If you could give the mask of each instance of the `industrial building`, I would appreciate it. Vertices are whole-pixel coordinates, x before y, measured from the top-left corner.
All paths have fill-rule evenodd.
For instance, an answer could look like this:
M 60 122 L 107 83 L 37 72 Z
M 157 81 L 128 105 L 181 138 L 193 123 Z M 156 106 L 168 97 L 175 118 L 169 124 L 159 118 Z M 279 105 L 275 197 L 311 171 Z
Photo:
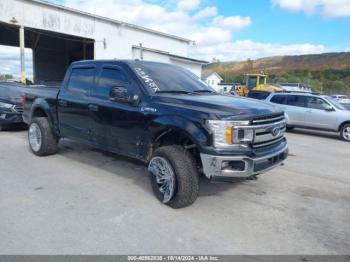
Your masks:
M 194 44 L 191 40 L 131 24 L 99 16 L 39 0 L 0 0 L 0 45 L 21 47 L 22 71 L 22 79 L 25 75 L 24 60 L 24 48 L 32 48 L 33 60 L 33 78 L 36 83 L 44 81 L 61 81 L 68 66 L 75 61 L 85 59 L 140 59 L 170 63 L 182 66 L 190 70 L 200 77 L 202 65 L 207 62 L 188 57 L 189 47 Z

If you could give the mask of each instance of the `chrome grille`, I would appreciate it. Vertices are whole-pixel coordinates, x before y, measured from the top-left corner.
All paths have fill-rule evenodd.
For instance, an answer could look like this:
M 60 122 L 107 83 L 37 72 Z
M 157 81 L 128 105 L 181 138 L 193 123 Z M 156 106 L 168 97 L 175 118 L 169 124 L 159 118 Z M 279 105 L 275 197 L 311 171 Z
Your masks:
M 252 124 L 255 125 L 260 125 L 272 123 L 278 122 L 284 120 L 285 118 L 284 114 L 276 114 L 278 115 L 266 116 L 257 118 L 252 121 Z
M 15 105 L 17 106 L 14 106 L 13 110 L 18 113 L 23 113 L 23 107 L 19 105 Z
M 277 115 L 273 115 L 257 118 L 252 121 L 252 126 L 255 132 L 254 137 L 252 145 L 253 148 L 260 148 L 273 145 L 280 142 L 284 137 L 284 133 L 286 130 L 286 126 L 284 114 L 279 114 Z

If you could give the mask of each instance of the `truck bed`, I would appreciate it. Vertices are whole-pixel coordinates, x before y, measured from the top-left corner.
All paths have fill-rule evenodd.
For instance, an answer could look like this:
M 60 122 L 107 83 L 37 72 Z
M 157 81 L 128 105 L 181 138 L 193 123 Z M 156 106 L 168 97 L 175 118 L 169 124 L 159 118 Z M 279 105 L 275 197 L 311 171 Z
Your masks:
M 23 119 L 25 123 L 29 124 L 31 118 L 30 113 L 32 112 L 33 108 L 33 103 L 39 98 L 43 100 L 45 100 L 45 102 L 49 108 L 49 111 L 52 113 L 51 118 L 53 125 L 56 125 L 57 121 L 56 117 L 57 105 L 57 96 L 61 87 L 58 85 L 52 85 L 48 86 L 44 85 L 31 85 L 23 88 L 22 89 L 24 94 L 26 98 L 26 101 L 24 110 L 23 115 Z
M 40 97 L 45 99 L 50 98 L 54 98 L 55 100 L 59 91 L 60 86 L 56 86 L 36 85 L 30 85 L 23 88 L 22 87 L 23 93 L 25 93 L 27 95 L 27 99 L 30 97 L 36 97 L 34 98 Z
M 24 89 L 23 89 L 25 86 L 19 83 L 15 82 L 0 81 L 0 99 L 2 99 L 10 101 L 15 103 L 16 104 L 20 103 L 20 99 Z

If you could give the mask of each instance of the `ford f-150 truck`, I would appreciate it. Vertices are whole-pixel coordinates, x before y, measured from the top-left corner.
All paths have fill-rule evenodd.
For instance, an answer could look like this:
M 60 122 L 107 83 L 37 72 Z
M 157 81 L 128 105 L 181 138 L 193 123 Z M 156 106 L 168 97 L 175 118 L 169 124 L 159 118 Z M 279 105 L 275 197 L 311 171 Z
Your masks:
M 199 174 L 204 174 L 208 179 L 220 181 L 231 181 L 237 179 L 252 178 L 281 164 L 288 154 L 288 148 L 284 133 L 286 127 L 284 113 L 275 107 L 262 102 L 244 98 L 220 95 L 191 72 L 178 66 L 167 64 L 134 60 L 110 60 L 105 61 L 83 61 L 72 63 L 59 90 L 38 88 L 29 90 L 23 95 L 24 119 L 29 125 L 28 137 L 31 150 L 35 155 L 42 156 L 56 153 L 59 138 L 69 138 L 108 151 L 138 159 L 147 164 L 154 193 L 160 201 L 174 208 L 180 208 L 190 205 L 196 200 L 199 189 Z

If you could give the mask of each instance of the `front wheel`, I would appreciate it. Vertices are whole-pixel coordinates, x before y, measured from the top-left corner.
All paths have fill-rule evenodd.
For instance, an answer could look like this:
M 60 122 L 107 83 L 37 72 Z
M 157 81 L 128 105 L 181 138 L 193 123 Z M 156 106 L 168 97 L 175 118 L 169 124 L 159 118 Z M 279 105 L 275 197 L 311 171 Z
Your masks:
M 192 155 L 179 146 L 165 146 L 156 150 L 149 163 L 148 169 L 150 173 L 150 177 L 153 191 L 155 195 L 160 201 L 169 206 L 176 209 L 185 207 L 191 205 L 197 198 L 199 190 L 199 178 L 197 169 Z
M 40 156 L 44 156 L 51 155 L 57 152 L 58 138 L 53 132 L 47 118 L 41 117 L 39 118 L 34 118 L 31 123 L 29 127 L 28 134 L 29 145 L 31 150 L 35 155 Z
M 341 139 L 345 141 L 350 142 L 350 124 L 348 124 L 344 125 L 341 129 L 340 134 Z

